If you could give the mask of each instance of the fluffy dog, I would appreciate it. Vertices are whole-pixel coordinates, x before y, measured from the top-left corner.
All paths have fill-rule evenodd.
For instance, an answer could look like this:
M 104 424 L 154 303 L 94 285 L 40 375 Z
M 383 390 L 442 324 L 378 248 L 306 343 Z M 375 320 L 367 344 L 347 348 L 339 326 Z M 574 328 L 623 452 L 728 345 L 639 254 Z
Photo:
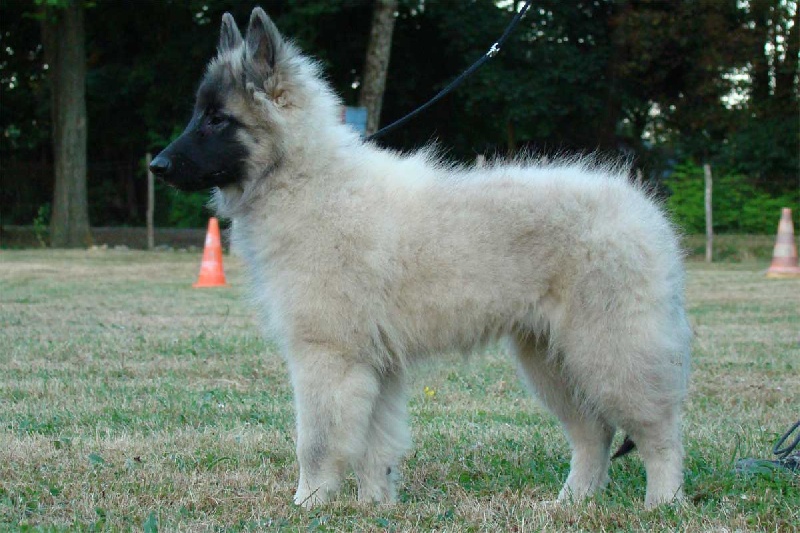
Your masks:
M 254 9 L 244 38 L 229 13 L 224 16 L 217 56 L 210 62 L 198 93 L 193 117 L 185 132 L 152 162 L 152 171 L 177 187 L 190 190 L 213 187 L 213 204 L 219 215 L 234 220 L 233 240 L 248 264 L 253 293 L 267 330 L 280 341 L 290 372 L 296 403 L 299 480 L 294 502 L 309 507 L 330 499 L 350 467 L 357 476 L 359 501 L 393 502 L 398 464 L 411 443 L 407 423 L 407 369 L 416 359 L 452 350 L 470 351 L 498 338 L 509 338 L 523 380 L 562 423 L 572 448 L 571 470 L 558 499 L 581 499 L 607 484 L 611 439 L 617 427 L 625 430 L 636 443 L 647 469 L 647 507 L 682 497 L 681 411 L 688 381 L 690 332 L 684 309 L 684 272 L 676 234 L 655 201 L 627 181 L 627 169 L 574 160 L 544 164 L 523 160 L 470 169 L 442 162 L 429 150 L 401 155 L 365 141 L 340 121 L 340 101 L 320 75 L 317 65 L 284 39 L 261 8 Z

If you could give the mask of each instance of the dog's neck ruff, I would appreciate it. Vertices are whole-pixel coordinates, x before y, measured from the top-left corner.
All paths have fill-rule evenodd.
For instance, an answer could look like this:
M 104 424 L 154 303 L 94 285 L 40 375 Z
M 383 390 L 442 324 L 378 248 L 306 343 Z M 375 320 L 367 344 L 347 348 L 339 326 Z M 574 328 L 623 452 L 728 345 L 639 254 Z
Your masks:
M 248 210 L 248 206 L 252 205 L 257 198 L 266 194 L 273 185 L 272 178 L 283 166 L 284 157 L 280 156 L 272 163 L 258 172 L 255 177 L 247 177 L 232 185 L 220 188 L 215 188 L 212 192 L 211 204 L 216 214 L 222 218 L 234 219 L 245 215 Z

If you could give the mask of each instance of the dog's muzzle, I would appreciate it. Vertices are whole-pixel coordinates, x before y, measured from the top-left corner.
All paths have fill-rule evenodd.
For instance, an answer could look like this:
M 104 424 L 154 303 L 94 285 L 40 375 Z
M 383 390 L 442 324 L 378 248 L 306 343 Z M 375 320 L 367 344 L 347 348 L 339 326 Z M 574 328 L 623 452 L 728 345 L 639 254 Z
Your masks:
M 162 153 L 152 160 L 149 166 L 150 171 L 155 175 L 163 178 L 167 176 L 171 172 L 172 168 L 172 161 Z
M 157 177 L 178 189 L 190 192 L 205 189 L 217 185 L 213 180 L 205 179 L 198 165 L 186 157 L 179 153 L 175 153 L 167 148 L 155 157 L 151 162 L 149 166 L 150 171 Z

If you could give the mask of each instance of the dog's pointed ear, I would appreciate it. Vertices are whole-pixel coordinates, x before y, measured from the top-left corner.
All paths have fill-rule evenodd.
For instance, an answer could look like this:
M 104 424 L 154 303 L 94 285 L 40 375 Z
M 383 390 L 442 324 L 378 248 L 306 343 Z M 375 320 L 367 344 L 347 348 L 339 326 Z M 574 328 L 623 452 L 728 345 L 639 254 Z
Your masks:
M 223 16 L 222 20 L 218 50 L 220 53 L 232 50 L 238 47 L 244 41 L 234 19 L 231 14 L 226 12 Z
M 262 8 L 257 7 L 252 11 L 246 35 L 246 46 L 247 58 L 255 68 L 263 74 L 268 74 L 275 67 L 276 54 L 283 41 L 277 28 Z

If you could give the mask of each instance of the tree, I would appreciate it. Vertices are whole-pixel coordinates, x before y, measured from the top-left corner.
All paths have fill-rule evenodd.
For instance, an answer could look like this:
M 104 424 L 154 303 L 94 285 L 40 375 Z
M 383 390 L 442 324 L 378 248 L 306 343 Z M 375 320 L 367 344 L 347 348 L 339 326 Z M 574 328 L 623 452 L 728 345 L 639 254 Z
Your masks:
M 382 138 L 380 143 L 396 149 L 413 149 L 436 139 L 449 158 L 471 161 L 477 153 L 505 153 L 514 146 L 544 154 L 602 151 L 633 156 L 648 176 L 664 176 L 679 162 L 711 158 L 718 176 L 735 173 L 759 190 L 775 197 L 798 190 L 798 58 L 800 27 L 797 0 L 677 0 L 669 3 L 644 0 L 536 0 L 499 55 L 425 113 Z M 86 169 L 90 220 L 102 225 L 135 224 L 143 222 L 144 153 L 164 147 L 184 127 L 198 79 L 215 48 L 222 13 L 230 10 L 240 25 L 246 23 L 252 6 L 235 0 L 168 0 L 136 2 L 136 10 L 121 2 L 82 0 L 38 0 L 27 2 L 0 2 L 0 213 L 5 224 L 29 224 L 54 197 L 51 161 L 58 151 L 57 96 L 65 86 L 57 77 L 79 72 L 73 66 L 62 72 L 52 54 L 67 36 L 65 26 L 68 4 L 85 15 L 86 109 L 89 124 Z M 380 112 L 386 122 L 405 116 L 454 79 L 496 40 L 524 1 L 464 0 L 459 2 L 396 0 L 391 41 L 385 30 L 378 33 L 392 49 Z M 283 33 L 320 62 L 327 77 L 347 105 L 356 105 L 372 79 L 365 56 L 377 11 L 395 0 L 271 0 L 267 10 Z M 157 225 L 191 224 L 202 219 L 203 194 L 190 198 L 166 187 L 157 187 Z M 54 6 L 47 12 L 51 41 L 43 58 L 40 23 L 43 5 Z M 54 95 L 50 97 L 46 78 L 51 79 Z M 70 141 L 79 140 L 75 134 L 60 135 Z
M 359 100 L 359 105 L 367 109 L 367 118 L 366 135 L 370 135 L 379 129 L 380 117 L 392 43 L 392 36 L 395 23 L 395 12 L 397 8 L 397 0 L 375 0 L 370 36 L 366 56 L 363 78 Z
M 86 148 L 87 144 L 87 119 L 85 90 L 86 72 L 84 17 L 84 7 L 80 0 L 64 0 L 55 6 L 46 8 L 43 23 L 43 37 L 46 61 L 51 73 L 51 107 L 53 148 L 55 168 L 55 190 L 52 208 L 51 231 L 51 245 L 55 247 L 85 247 L 91 243 L 88 213 Z
M 743 84 L 747 94 L 746 104 L 734 110 L 730 138 L 726 148 L 726 157 L 732 166 L 749 176 L 761 186 L 774 193 L 796 188 L 800 160 L 798 152 L 800 137 L 800 95 L 798 91 L 798 57 L 800 53 L 800 7 L 796 0 L 752 0 L 746 8 L 748 42 L 743 51 L 748 62 L 749 79 Z

